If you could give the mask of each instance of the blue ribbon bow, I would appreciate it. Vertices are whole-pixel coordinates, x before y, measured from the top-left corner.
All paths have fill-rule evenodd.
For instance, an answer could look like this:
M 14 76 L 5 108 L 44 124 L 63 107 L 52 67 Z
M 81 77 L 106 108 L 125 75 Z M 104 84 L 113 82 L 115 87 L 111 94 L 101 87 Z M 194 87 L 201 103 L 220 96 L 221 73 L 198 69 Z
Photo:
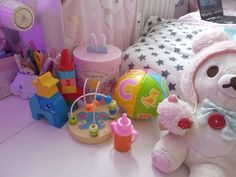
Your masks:
M 229 111 L 217 106 L 218 105 L 216 105 L 208 99 L 205 99 L 199 113 L 201 114 L 199 115 L 198 116 L 198 120 L 201 125 L 206 125 L 204 124 L 208 123 L 208 116 L 213 113 L 218 113 L 223 115 L 225 119 L 226 123 L 225 127 L 221 130 L 221 135 L 222 139 L 227 140 L 236 140 L 236 112 Z

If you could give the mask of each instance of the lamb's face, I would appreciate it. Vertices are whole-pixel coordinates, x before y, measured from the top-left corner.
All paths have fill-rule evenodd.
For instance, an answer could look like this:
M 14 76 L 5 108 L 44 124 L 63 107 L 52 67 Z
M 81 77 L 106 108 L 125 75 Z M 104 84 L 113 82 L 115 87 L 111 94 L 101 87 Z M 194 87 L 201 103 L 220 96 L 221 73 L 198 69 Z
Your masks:
M 236 101 L 236 53 L 228 53 L 230 54 L 225 54 L 217 56 L 212 59 L 210 59 L 206 62 L 197 70 L 194 81 L 194 85 L 199 99 L 198 101 L 201 102 L 206 98 L 210 99 L 212 101 L 217 105 L 225 109 L 236 112 L 236 105 L 235 107 Z

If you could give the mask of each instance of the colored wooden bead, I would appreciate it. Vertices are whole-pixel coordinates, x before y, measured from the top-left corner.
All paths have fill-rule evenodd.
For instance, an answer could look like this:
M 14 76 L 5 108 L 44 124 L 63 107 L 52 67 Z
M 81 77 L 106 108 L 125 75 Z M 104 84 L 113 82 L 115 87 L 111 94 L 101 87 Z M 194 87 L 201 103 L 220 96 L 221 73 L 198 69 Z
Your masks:
M 86 110 L 89 112 L 93 112 L 93 111 L 95 107 L 94 103 L 90 103 L 86 105 Z
M 112 100 L 111 103 L 108 104 L 108 107 L 110 115 L 112 115 L 116 114 L 117 106 L 117 104 L 115 100 Z
M 101 101 L 102 100 L 102 96 L 100 95 L 96 95 L 96 100 Z
M 72 126 L 73 125 L 77 124 L 78 121 L 76 117 L 74 116 L 73 116 L 69 118 L 69 122 Z
M 111 96 L 107 95 L 105 98 L 105 103 L 109 104 L 109 102 L 110 104 L 112 100 Z
M 89 132 L 92 137 L 94 137 L 98 135 L 99 128 L 98 128 L 97 124 L 91 124 L 89 127 Z

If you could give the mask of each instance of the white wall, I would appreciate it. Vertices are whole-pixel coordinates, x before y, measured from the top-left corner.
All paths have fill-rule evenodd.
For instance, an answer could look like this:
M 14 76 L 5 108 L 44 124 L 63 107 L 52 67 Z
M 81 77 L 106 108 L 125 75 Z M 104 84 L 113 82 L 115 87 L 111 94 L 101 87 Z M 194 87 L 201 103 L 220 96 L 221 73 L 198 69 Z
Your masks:
M 55 48 L 57 51 L 61 51 L 65 46 L 64 28 L 63 23 L 61 4 L 61 0 L 18 0 L 30 7 L 35 14 L 35 23 L 31 30 L 24 32 L 19 32 L 21 40 L 27 43 L 32 40 L 37 48 L 43 51 L 48 52 L 49 52 L 51 48 Z
M 181 16 L 186 15 L 184 14 L 188 13 L 188 3 L 189 1 L 188 0 L 184 0 L 182 5 L 178 6 L 175 7 L 174 16 L 174 18 L 179 18 Z

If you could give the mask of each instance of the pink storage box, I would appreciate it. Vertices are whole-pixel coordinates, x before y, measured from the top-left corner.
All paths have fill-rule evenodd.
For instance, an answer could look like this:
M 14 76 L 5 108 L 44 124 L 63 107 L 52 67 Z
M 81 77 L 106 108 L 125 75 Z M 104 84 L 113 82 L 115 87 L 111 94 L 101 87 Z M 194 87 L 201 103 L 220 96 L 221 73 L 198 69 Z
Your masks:
M 87 77 L 94 79 L 96 81 L 100 81 L 102 82 L 100 86 L 100 92 L 104 94 L 108 94 L 112 95 L 116 81 L 117 80 L 119 76 L 119 72 L 121 61 L 121 57 L 122 53 L 120 49 L 114 46 L 110 45 L 108 45 L 108 53 L 95 53 L 87 52 L 86 47 L 87 46 L 79 47 L 75 48 L 73 51 L 73 57 L 76 68 L 76 72 L 79 85 L 82 86 L 84 82 Z
M 10 85 L 16 76 L 18 70 L 17 65 L 13 56 L 10 57 L 2 59 L 0 59 L 0 92 L 0 99 L 1 99 L 5 97 L 10 95 L 11 93 L 10 89 Z

